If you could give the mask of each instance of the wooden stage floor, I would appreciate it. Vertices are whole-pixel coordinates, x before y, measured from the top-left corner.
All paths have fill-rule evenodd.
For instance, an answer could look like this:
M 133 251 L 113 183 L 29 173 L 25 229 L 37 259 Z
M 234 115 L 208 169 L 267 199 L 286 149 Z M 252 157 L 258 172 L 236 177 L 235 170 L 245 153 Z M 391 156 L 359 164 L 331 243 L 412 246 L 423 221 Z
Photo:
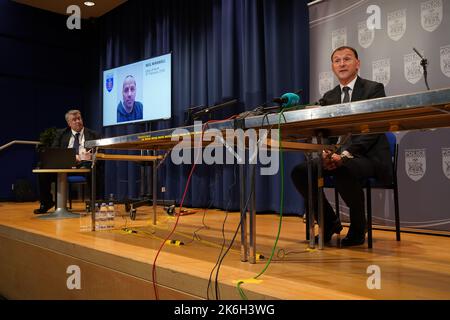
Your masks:
M 139 207 L 137 219 L 133 222 L 123 214 L 115 219 L 115 231 L 79 232 L 79 219 L 49 220 L 39 220 L 32 212 L 38 203 L 0 203 L 0 294 L 8 299 L 155 299 L 152 281 L 152 265 L 158 248 L 175 223 L 175 218 L 168 216 L 162 208 L 158 208 L 158 223 L 155 228 L 151 223 L 151 207 Z M 387 231 L 374 231 L 374 249 L 368 250 L 367 245 L 343 249 L 337 248 L 335 239 L 323 250 L 308 250 L 305 238 L 305 225 L 300 217 L 283 217 L 282 230 L 273 261 L 260 279 L 261 283 L 245 283 L 242 287 L 248 299 L 450 299 L 450 237 L 402 233 L 402 242 L 395 241 L 395 233 Z M 225 216 L 224 211 L 198 209 L 195 214 L 182 216 L 173 238 L 185 242 L 182 246 L 165 245 L 157 261 L 157 285 L 160 299 L 207 299 L 208 279 L 220 252 L 222 240 L 222 226 Z M 253 278 L 263 269 L 272 250 L 278 228 L 279 216 L 274 214 L 257 215 L 257 251 L 266 257 L 253 265 L 240 260 L 240 233 L 221 267 L 219 277 L 219 287 L 220 299 L 240 299 L 235 280 Z M 239 213 L 230 213 L 225 224 L 225 237 L 227 246 L 239 223 Z M 367 273 L 368 266 L 379 266 L 381 289 L 369 289 L 367 285 L 368 279 L 372 274 Z M 81 288 L 69 290 L 67 285 L 72 275 L 67 269 L 74 265 L 79 267 Z M 215 299 L 213 279 L 208 298 Z M 79 202 L 74 205 L 75 210 L 81 210 L 83 204 Z M 137 231 L 133 233 L 123 231 L 124 226 Z M 123 205 L 118 208 L 124 211 Z M 341 236 L 345 236 L 346 228 Z

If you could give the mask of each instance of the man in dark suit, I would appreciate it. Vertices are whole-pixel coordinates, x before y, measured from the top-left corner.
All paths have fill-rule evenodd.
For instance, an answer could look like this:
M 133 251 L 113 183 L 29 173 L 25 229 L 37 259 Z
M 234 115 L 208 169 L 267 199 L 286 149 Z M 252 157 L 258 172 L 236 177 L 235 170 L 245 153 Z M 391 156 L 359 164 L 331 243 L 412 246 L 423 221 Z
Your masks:
M 65 118 L 69 127 L 58 131 L 54 139 L 51 148 L 74 148 L 76 152 L 76 159 L 79 167 L 84 166 L 90 167 L 91 153 L 86 151 L 84 147 L 84 142 L 90 140 L 100 139 L 100 135 L 96 133 L 96 132 L 84 127 L 83 121 L 79 110 L 71 110 L 66 113 Z M 39 174 L 38 176 L 40 200 L 40 207 L 34 210 L 34 214 L 44 214 L 55 205 L 51 192 L 51 183 L 56 181 L 56 174 Z
M 388 141 L 384 134 L 371 134 L 367 135 L 353 136 L 335 152 L 325 150 L 322 154 L 324 176 L 334 176 L 335 186 L 350 210 L 350 227 L 346 237 L 342 241 L 342 246 L 351 246 L 363 244 L 365 240 L 366 225 L 364 193 L 362 183 L 367 178 L 374 177 L 382 181 L 392 181 L 392 167 Z M 360 65 L 357 52 L 354 48 L 345 46 L 335 49 L 331 57 L 332 68 L 340 84 L 333 89 L 325 93 L 322 99 L 322 105 L 328 105 L 345 103 L 355 101 L 385 97 L 385 93 L 383 84 L 360 78 L 358 72 Z M 324 226 L 325 242 L 329 242 L 334 233 L 339 233 L 342 229 L 342 224 L 324 195 Z M 297 189 L 307 202 L 308 194 L 308 177 L 306 164 L 302 163 L 293 169 L 291 177 Z M 317 214 L 317 192 L 313 192 L 313 200 Z M 317 190 L 317 178 L 313 176 L 313 190 Z M 313 172 L 316 172 L 318 161 L 313 163 Z M 338 141 L 330 141 L 331 144 Z

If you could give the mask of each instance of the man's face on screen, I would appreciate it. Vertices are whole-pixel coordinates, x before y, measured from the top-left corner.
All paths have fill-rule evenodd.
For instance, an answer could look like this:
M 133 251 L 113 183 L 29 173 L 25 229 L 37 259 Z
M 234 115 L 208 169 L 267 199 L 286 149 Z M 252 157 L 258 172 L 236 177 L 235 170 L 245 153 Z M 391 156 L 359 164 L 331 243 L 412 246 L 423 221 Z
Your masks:
M 134 79 L 132 78 L 126 78 L 123 84 L 123 103 L 126 109 L 131 110 L 133 106 L 135 101 L 136 91 L 136 84 Z
M 332 68 L 334 73 L 339 80 L 342 85 L 345 85 L 352 81 L 356 76 L 358 72 L 360 65 L 360 61 L 356 57 L 353 51 L 349 49 L 344 49 L 335 52 L 332 58 Z
M 79 114 L 70 114 L 68 118 L 68 124 L 71 129 L 77 132 L 79 132 L 82 130 L 83 126 L 83 121 L 81 117 L 81 114 L 77 113 Z

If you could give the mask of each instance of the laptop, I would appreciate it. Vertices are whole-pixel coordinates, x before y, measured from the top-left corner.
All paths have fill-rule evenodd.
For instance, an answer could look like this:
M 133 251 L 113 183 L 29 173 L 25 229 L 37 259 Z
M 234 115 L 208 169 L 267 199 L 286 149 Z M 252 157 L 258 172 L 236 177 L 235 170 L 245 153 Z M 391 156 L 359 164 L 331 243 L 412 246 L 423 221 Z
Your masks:
M 77 167 L 75 149 L 71 148 L 46 148 L 40 152 L 40 162 L 39 169 L 69 169 Z

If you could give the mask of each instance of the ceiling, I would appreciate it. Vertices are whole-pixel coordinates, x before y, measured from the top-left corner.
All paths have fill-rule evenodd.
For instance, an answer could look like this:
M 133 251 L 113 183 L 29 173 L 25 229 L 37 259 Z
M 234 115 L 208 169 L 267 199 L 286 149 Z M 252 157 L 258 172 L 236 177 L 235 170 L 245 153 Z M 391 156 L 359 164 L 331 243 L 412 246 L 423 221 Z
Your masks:
M 99 17 L 121 4 L 128 0 L 90 0 L 94 2 L 96 6 L 88 7 L 83 4 L 86 1 L 82 0 L 40 0 L 12 0 L 14 1 L 23 4 L 42 9 L 65 15 L 67 15 L 66 11 L 68 6 L 73 5 L 78 5 L 81 10 L 81 17 L 84 19 L 95 17 Z

